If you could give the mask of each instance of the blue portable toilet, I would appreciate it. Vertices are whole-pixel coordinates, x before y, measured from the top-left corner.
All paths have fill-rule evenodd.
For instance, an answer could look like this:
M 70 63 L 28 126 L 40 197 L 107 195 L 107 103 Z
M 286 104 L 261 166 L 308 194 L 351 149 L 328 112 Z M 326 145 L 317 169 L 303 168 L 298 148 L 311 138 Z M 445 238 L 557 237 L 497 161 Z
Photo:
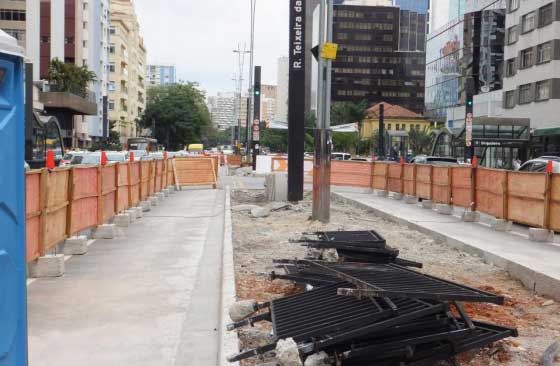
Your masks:
M 0 366 L 27 366 L 26 285 L 25 224 L 25 180 L 24 157 L 24 121 L 23 52 L 15 39 L 0 30 Z

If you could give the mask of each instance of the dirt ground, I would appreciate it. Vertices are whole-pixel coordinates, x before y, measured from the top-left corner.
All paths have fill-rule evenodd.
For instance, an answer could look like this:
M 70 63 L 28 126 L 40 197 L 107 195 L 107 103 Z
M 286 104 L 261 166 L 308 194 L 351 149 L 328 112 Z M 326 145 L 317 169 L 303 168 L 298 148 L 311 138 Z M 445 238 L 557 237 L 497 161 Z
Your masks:
M 234 247 L 237 293 L 239 299 L 255 299 L 259 301 L 266 301 L 295 292 L 297 288 L 289 282 L 279 280 L 269 281 L 264 274 L 274 270 L 271 259 L 286 259 L 303 258 L 306 254 L 306 249 L 296 244 L 289 243 L 289 239 L 297 239 L 304 232 L 326 230 L 375 230 L 385 237 L 388 245 L 399 249 L 400 257 L 424 263 L 424 272 L 505 296 L 507 301 L 504 306 L 477 303 L 464 305 L 473 319 L 488 321 L 517 328 L 520 336 L 497 343 L 489 348 L 461 355 L 458 363 L 462 366 L 490 366 L 494 365 L 513 366 L 540 365 L 540 358 L 544 350 L 560 336 L 560 303 L 544 306 L 548 299 L 535 295 L 501 269 L 484 263 L 481 258 L 464 253 L 435 241 L 431 237 L 397 224 L 390 222 L 359 209 L 332 202 L 331 224 L 325 225 L 309 220 L 311 213 L 311 199 L 306 196 L 306 200 L 285 210 L 272 212 L 269 217 L 256 219 L 246 212 L 233 212 Z M 266 343 L 270 336 L 270 324 L 260 323 L 252 327 L 246 327 L 239 332 L 242 348 L 252 348 Z M 233 191 L 231 205 L 248 204 L 266 205 L 264 193 L 260 191 Z M 243 365 L 255 364 L 256 360 L 250 360 Z

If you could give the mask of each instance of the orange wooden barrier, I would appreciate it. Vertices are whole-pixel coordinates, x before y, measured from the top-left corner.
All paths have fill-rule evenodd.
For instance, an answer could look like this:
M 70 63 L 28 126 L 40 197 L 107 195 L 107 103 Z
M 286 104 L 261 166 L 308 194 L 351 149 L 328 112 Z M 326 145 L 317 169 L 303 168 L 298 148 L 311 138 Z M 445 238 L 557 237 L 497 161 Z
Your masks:
M 416 196 L 416 186 L 415 182 L 416 178 L 416 164 L 404 164 L 403 169 L 403 194 L 409 195 Z
M 143 201 L 147 199 L 150 195 L 150 183 L 149 185 L 150 177 L 150 161 L 141 161 L 140 164 L 141 164 L 140 177 L 140 200 Z
M 131 206 L 136 206 L 141 199 L 140 195 L 141 177 L 141 162 L 137 161 L 129 163 L 130 171 L 129 178 L 130 176 L 130 202 Z
M 437 203 L 450 204 L 452 195 L 451 188 L 451 167 L 443 166 L 433 166 L 432 171 L 432 200 Z
M 550 177 L 550 181 L 549 185 L 550 189 L 549 200 L 550 200 L 549 204 L 548 217 L 548 223 L 551 230 L 560 231 L 560 174 L 555 174 Z
M 242 159 L 241 155 L 227 155 L 227 164 L 232 167 L 240 167 L 242 164 Z
M 153 196 L 155 194 L 156 190 L 156 180 L 157 176 L 156 171 L 156 166 L 155 161 L 149 161 L 149 186 L 148 193 L 149 191 L 149 196 Z
M 68 235 L 71 236 L 83 230 L 94 227 L 99 223 L 98 217 L 99 193 L 99 189 L 100 167 L 86 167 L 78 166 L 72 168 L 71 177 L 71 191 L 69 215 Z
M 546 194 L 547 188 L 547 174 L 539 173 L 517 172 L 507 172 L 507 219 L 535 227 L 545 228 L 547 224 L 545 220 L 547 200 Z
M 101 190 L 99 198 L 100 203 L 98 207 L 98 224 L 100 225 L 109 220 L 115 215 L 116 198 L 117 194 L 116 193 L 117 189 L 116 184 L 118 164 L 112 164 L 101 167 Z
M 388 169 L 389 163 L 375 162 L 373 167 L 372 188 L 380 190 L 387 190 L 388 180 Z
M 403 191 L 403 182 L 402 178 L 403 172 L 403 164 L 397 163 L 393 163 L 388 165 L 387 188 L 387 190 L 391 192 L 402 193 Z
M 127 163 L 117 163 L 117 183 L 116 187 L 117 191 L 117 197 L 115 201 L 115 211 L 120 212 L 130 207 L 131 207 L 131 197 L 129 193 L 130 191 L 130 165 Z
M 41 200 L 43 204 L 42 211 L 43 218 L 41 232 L 42 237 L 39 242 L 41 255 L 44 255 L 46 251 L 67 238 L 67 211 L 69 204 L 69 186 L 70 168 L 64 168 L 50 171 L 43 169 L 43 180 L 41 187 L 43 194 Z
M 331 184 L 336 185 L 347 185 L 361 187 L 371 187 L 372 169 L 372 164 L 367 162 L 353 161 L 349 162 L 339 161 L 332 161 L 331 166 Z
M 501 170 L 482 168 L 477 168 L 476 173 L 476 204 L 477 210 L 484 212 L 501 219 L 507 218 L 507 212 L 506 207 L 507 199 L 506 195 L 507 191 L 506 187 L 507 181 L 507 171 Z
M 26 249 L 27 261 L 32 261 L 41 255 L 40 250 L 42 211 L 41 202 L 42 198 L 41 193 L 42 170 L 35 170 L 27 173 L 26 176 Z
M 432 199 L 432 165 L 416 165 L 416 196 L 420 198 L 428 200 Z
M 451 171 L 452 197 L 453 205 L 467 208 L 471 208 L 475 199 L 474 195 L 473 176 L 474 169 L 470 166 L 452 166 Z
M 175 158 L 175 162 L 177 174 L 178 184 L 187 186 L 204 185 L 211 185 L 215 187 L 217 183 L 218 170 L 218 162 L 217 158 L 211 157 L 183 157 L 179 158 Z

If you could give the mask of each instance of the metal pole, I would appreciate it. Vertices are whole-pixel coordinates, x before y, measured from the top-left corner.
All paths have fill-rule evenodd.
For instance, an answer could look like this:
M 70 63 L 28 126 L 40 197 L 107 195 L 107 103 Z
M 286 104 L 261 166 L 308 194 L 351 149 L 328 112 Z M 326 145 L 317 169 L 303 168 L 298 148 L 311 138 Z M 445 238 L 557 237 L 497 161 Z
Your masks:
M 249 130 L 250 126 L 253 122 L 253 109 L 252 107 L 254 103 L 253 86 L 254 50 L 254 38 L 255 28 L 256 0 L 251 0 L 251 30 L 250 53 L 249 81 L 249 103 L 248 118 L 249 122 L 246 127 L 248 137 L 249 135 Z M 246 147 L 246 156 L 249 160 L 250 152 L 250 143 L 248 143 Z

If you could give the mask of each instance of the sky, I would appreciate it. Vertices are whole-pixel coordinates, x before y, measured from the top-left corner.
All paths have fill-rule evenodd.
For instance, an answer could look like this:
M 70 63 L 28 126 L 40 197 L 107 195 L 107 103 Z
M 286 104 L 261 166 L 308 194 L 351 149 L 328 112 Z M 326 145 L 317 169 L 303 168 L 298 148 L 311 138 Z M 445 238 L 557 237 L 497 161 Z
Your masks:
M 220 91 L 232 91 L 236 89 L 234 79 L 239 72 L 238 56 L 232 52 L 245 42 L 248 50 L 250 41 L 250 0 L 135 0 L 135 5 L 139 20 L 141 34 L 144 38 L 148 52 L 148 63 L 172 63 L 177 65 L 178 80 L 198 82 L 208 95 L 214 95 Z M 288 0 L 257 0 L 255 29 L 255 65 L 262 65 L 262 83 L 267 84 L 276 84 L 277 60 L 280 56 L 286 56 L 288 51 Z M 249 55 L 246 56 L 244 71 L 244 89 L 248 90 Z

